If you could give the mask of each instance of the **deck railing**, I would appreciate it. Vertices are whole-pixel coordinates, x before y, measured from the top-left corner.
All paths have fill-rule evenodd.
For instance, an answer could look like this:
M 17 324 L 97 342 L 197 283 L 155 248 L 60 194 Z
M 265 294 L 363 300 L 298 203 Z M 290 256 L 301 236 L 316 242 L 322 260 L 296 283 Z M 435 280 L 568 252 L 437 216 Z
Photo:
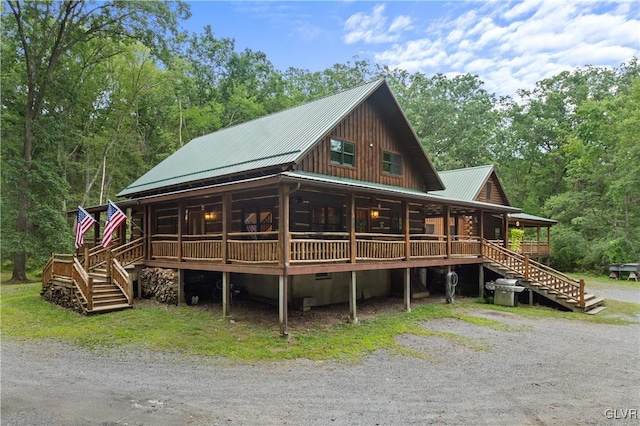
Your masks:
M 227 260 L 231 262 L 244 263 L 277 263 L 280 258 L 281 249 L 279 249 L 278 234 L 277 230 L 267 232 L 253 232 L 229 233 L 227 243 Z
M 404 235 L 363 233 L 356 233 L 356 260 L 399 260 L 406 258 L 405 249 L 405 244 Z
M 207 260 L 218 261 L 222 260 L 223 250 L 222 234 L 208 234 L 204 235 L 187 235 L 183 236 L 182 247 L 182 259 L 187 261 L 194 260 Z
M 446 236 L 442 235 L 422 234 L 412 234 L 410 243 L 411 251 L 411 258 L 419 259 L 432 258 L 445 258 L 447 255 L 446 251 L 447 247 Z
M 151 259 L 170 260 L 177 260 L 178 256 L 178 234 L 154 234 L 151 239 Z
M 407 244 L 404 234 L 366 233 L 355 233 L 355 247 L 351 247 L 350 235 L 346 232 L 290 232 L 290 263 L 348 262 L 353 257 L 358 261 L 372 261 L 401 260 L 407 257 Z M 226 261 L 233 263 L 279 263 L 283 254 L 276 230 L 267 232 L 236 232 L 227 234 Z M 183 235 L 182 240 L 181 261 L 203 261 L 222 262 L 224 253 L 222 233 L 201 235 Z M 410 234 L 409 247 L 411 259 L 434 259 L 447 257 L 447 237 L 443 235 L 421 234 Z M 155 234 L 151 240 L 151 258 L 157 260 L 178 261 L 179 245 L 177 234 Z M 451 257 L 482 257 L 482 243 L 479 236 L 451 236 Z
M 474 236 L 463 236 L 458 235 L 452 236 L 451 247 L 451 255 L 459 257 L 461 256 L 466 257 L 473 256 L 478 257 L 482 256 L 482 243 L 480 237 Z
M 290 244 L 291 248 L 291 263 L 320 262 L 344 262 L 350 260 L 350 247 L 349 234 L 342 232 L 312 233 L 296 232 L 292 232 Z

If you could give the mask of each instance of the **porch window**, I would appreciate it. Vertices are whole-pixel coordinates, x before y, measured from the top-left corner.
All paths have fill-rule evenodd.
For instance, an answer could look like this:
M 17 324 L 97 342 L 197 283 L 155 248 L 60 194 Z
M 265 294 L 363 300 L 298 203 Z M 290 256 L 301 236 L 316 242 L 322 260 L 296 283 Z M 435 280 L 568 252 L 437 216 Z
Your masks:
M 311 211 L 311 216 L 312 230 L 317 232 L 328 231 L 340 231 L 344 230 L 342 208 L 338 207 L 334 207 L 314 206 Z
M 398 176 L 402 175 L 402 158 L 400 154 L 393 153 L 385 151 L 384 150 L 382 160 L 382 167 L 383 173 L 387 174 L 396 175 Z
M 274 230 L 274 226 L 273 211 L 270 209 L 262 209 L 258 208 L 254 210 L 243 210 L 243 232 L 268 232 Z
M 355 167 L 355 144 L 337 139 L 331 139 L 331 163 Z

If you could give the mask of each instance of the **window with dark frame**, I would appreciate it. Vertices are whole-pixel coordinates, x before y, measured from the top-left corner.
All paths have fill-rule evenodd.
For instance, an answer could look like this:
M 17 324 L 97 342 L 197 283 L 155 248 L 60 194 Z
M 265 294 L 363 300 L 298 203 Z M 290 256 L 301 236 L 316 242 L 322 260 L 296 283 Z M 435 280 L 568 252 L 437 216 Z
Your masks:
M 492 185 L 489 181 L 486 185 L 487 201 L 491 201 L 492 197 Z
M 384 150 L 382 158 L 382 169 L 383 173 L 388 174 L 399 176 L 403 175 L 402 174 L 402 158 L 400 154 L 393 153 L 385 151 Z
M 355 167 L 355 144 L 353 143 L 337 139 L 331 139 L 331 163 Z

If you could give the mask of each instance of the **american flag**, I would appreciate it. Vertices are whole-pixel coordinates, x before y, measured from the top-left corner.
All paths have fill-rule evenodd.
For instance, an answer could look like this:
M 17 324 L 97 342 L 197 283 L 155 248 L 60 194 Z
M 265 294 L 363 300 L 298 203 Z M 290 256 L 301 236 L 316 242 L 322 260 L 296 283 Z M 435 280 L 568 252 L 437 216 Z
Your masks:
M 79 206 L 78 208 L 76 228 L 75 247 L 76 249 L 80 248 L 83 244 L 83 237 L 86 232 L 96 223 L 95 219 L 87 212 L 83 208 Z
M 104 231 L 102 242 L 102 246 L 106 248 L 110 244 L 113 234 L 120 225 L 120 224 L 126 220 L 126 215 L 110 200 L 108 200 L 107 216 Z

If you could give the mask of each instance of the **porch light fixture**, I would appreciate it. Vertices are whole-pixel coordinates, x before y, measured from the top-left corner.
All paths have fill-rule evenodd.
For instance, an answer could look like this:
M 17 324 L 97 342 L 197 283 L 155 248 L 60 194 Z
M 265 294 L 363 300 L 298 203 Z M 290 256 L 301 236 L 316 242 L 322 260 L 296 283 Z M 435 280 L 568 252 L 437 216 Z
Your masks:
M 374 209 L 372 210 L 371 211 L 371 218 L 375 218 L 374 219 L 379 217 L 379 210 Z
M 204 219 L 208 221 L 211 220 L 215 220 L 216 216 L 216 212 L 214 211 L 212 212 L 205 212 L 204 215 Z

